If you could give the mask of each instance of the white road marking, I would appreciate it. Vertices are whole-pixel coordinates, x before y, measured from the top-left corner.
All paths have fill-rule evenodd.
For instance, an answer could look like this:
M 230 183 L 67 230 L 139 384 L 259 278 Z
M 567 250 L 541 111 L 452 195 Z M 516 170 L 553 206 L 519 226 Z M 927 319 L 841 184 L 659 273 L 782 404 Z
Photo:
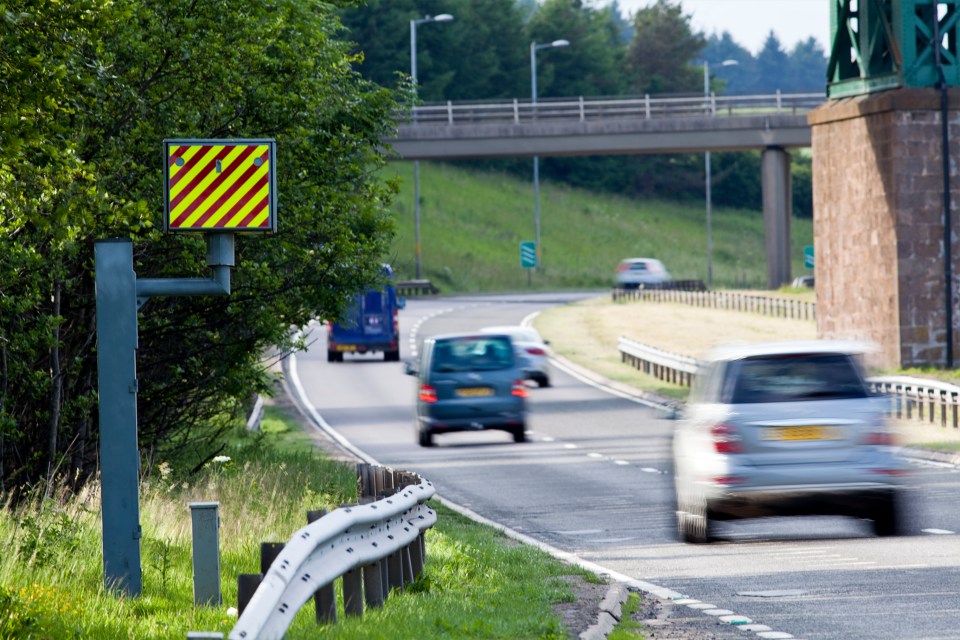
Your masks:
M 592 452 L 587 454 L 588 457 L 593 458 L 600 458 L 605 457 L 601 454 L 596 452 Z
M 567 443 L 563 445 L 563 448 L 568 449 L 574 449 L 578 448 L 578 446 L 574 444 L 570 443 Z
M 921 529 L 922 532 L 935 535 L 951 535 L 956 533 L 950 530 L 931 528 Z
M 616 460 L 615 459 L 614 464 L 623 466 L 626 465 L 630 465 L 629 461 L 623 460 Z

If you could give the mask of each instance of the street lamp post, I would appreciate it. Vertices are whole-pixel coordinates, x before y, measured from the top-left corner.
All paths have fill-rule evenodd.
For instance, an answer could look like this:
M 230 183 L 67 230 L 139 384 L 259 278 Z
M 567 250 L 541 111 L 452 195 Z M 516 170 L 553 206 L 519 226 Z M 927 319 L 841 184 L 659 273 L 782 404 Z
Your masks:
M 705 153 L 705 183 L 706 217 L 707 255 L 707 286 L 712 288 L 713 263 L 712 212 L 712 198 L 711 153 L 708 149 Z M 713 115 L 710 98 L 709 71 L 709 62 L 704 59 L 703 66 L 704 89 L 705 107 L 708 115 Z M 740 64 L 735 60 L 729 59 L 721 62 L 719 66 L 734 66 Z
M 441 14 L 434 16 L 428 15 L 421 19 L 414 19 L 410 21 L 411 63 L 411 76 L 414 98 L 416 98 L 418 85 L 417 70 L 417 57 L 416 30 L 418 25 L 433 22 L 448 22 L 454 19 L 451 14 Z M 415 241 L 415 277 L 420 280 L 421 274 L 421 249 L 420 216 L 419 175 L 419 161 L 414 160 L 413 168 L 414 174 L 414 187 Z
M 540 227 L 539 184 L 539 157 L 534 155 L 533 160 L 534 202 L 535 239 L 536 255 L 536 266 L 539 271 L 542 261 Z M 564 47 L 570 44 L 567 40 L 560 39 L 549 43 L 538 44 L 531 42 L 530 49 L 531 71 L 531 89 L 533 113 L 535 114 L 535 106 L 537 102 L 537 76 L 536 53 L 540 49 Z

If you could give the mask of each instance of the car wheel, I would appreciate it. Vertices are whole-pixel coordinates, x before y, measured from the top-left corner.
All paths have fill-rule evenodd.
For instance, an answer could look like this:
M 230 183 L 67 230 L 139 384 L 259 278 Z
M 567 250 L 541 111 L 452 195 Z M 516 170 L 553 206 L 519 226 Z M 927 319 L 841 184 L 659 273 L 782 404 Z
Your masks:
M 713 524 L 709 507 L 705 499 L 701 497 L 685 510 L 678 509 L 677 513 L 678 523 L 678 531 L 682 540 L 687 543 L 698 544 L 707 544 L 714 540 L 713 529 Z
M 548 377 L 544 376 L 540 378 L 539 378 L 537 382 L 539 387 L 542 388 L 551 387 L 550 382 Z
M 516 427 L 512 430 L 513 440 L 517 443 L 521 443 L 526 441 L 526 429 L 525 425 L 520 425 L 522 426 Z
M 329 351 L 328 349 L 327 356 L 327 361 L 330 362 L 337 362 L 338 360 L 338 356 L 342 357 L 341 354 L 335 351 Z
M 902 534 L 902 528 L 898 510 L 897 501 L 895 496 L 891 496 L 877 506 L 871 517 L 874 531 L 877 536 L 884 537 L 894 536 Z
M 429 429 L 423 428 L 418 429 L 418 442 L 421 447 L 430 447 L 434 446 L 433 434 Z
M 399 361 L 400 357 L 399 350 L 394 351 L 384 351 L 384 360 L 388 362 Z

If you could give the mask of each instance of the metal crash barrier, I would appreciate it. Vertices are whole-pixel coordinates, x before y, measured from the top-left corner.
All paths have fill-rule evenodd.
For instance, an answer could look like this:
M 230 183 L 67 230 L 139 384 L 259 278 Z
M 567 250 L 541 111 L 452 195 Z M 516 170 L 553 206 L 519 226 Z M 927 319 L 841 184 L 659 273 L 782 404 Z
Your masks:
M 303 605 L 317 594 L 317 622 L 336 620 L 336 603 L 332 584 L 338 578 L 343 577 L 344 612 L 349 615 L 361 615 L 365 606 L 381 606 L 392 588 L 402 588 L 416 579 L 422 572 L 425 560 L 424 532 L 436 523 L 436 514 L 425 502 L 435 494 L 434 485 L 415 474 L 360 463 L 358 467 L 361 504 L 345 506 L 325 514 L 295 533 L 288 542 L 274 548 L 275 557 L 263 575 L 257 577 L 258 586 L 241 610 L 237 623 L 228 635 L 231 640 L 280 640 Z M 241 592 L 244 587 L 244 576 L 240 576 Z

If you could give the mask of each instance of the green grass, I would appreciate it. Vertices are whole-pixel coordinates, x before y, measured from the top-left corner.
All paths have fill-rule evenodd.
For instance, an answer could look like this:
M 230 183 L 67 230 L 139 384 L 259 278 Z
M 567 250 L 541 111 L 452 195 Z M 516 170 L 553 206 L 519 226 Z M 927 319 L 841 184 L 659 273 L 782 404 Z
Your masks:
M 590 289 L 611 287 L 614 270 L 620 258 L 642 256 L 661 258 L 676 279 L 706 279 L 705 204 L 633 199 L 576 189 L 541 180 L 540 198 L 543 269 L 531 274 L 533 289 Z M 532 183 L 503 173 L 469 171 L 450 164 L 420 163 L 421 216 L 421 274 L 439 286 L 444 293 L 526 290 L 528 273 L 519 266 L 519 242 L 535 240 Z M 760 211 L 713 208 L 714 285 L 718 287 L 765 287 L 766 280 L 763 215 Z M 399 230 L 389 259 L 401 280 L 415 276 L 415 238 L 411 163 L 395 162 L 385 167 L 384 177 L 400 177 L 402 187 L 393 206 Z M 791 222 L 794 274 L 808 273 L 803 267 L 803 246 L 812 244 L 812 220 L 795 218 Z
M 290 416 L 275 408 L 267 408 L 262 435 L 237 434 L 226 461 L 212 463 L 200 473 L 188 476 L 165 464 L 141 484 L 143 595 L 135 599 L 119 597 L 102 588 L 99 487 L 91 484 L 72 496 L 62 491 L 44 498 L 41 491 L 33 500 L 0 510 L 0 540 L 5 545 L 0 561 L 0 640 L 56 640 L 70 638 L 183 639 L 189 630 L 229 632 L 236 620 L 227 611 L 237 603 L 237 574 L 258 572 L 260 542 L 285 541 L 306 522 L 306 511 L 355 502 L 356 477 L 353 468 L 321 457 L 303 436 Z M 560 562 L 537 549 L 514 543 L 498 532 L 434 505 L 439 515 L 437 525 L 427 533 L 427 563 L 423 576 L 402 594 L 393 594 L 382 608 L 358 618 L 344 618 L 340 598 L 340 622 L 323 629 L 324 638 L 565 638 L 566 632 L 550 605 L 571 600 L 574 594 L 562 576 L 577 575 L 595 581 L 594 575 Z M 196 501 L 220 502 L 220 553 L 223 606 L 193 607 L 190 516 L 188 503 Z M 310 604 L 298 613 L 287 639 L 318 636 Z
M 623 605 L 621 612 L 621 620 L 614 629 L 608 636 L 608 640 L 643 640 L 647 637 L 643 632 L 643 624 L 633 619 L 634 615 L 639 611 L 641 602 L 641 596 L 635 593 L 631 593 L 626 601 Z

